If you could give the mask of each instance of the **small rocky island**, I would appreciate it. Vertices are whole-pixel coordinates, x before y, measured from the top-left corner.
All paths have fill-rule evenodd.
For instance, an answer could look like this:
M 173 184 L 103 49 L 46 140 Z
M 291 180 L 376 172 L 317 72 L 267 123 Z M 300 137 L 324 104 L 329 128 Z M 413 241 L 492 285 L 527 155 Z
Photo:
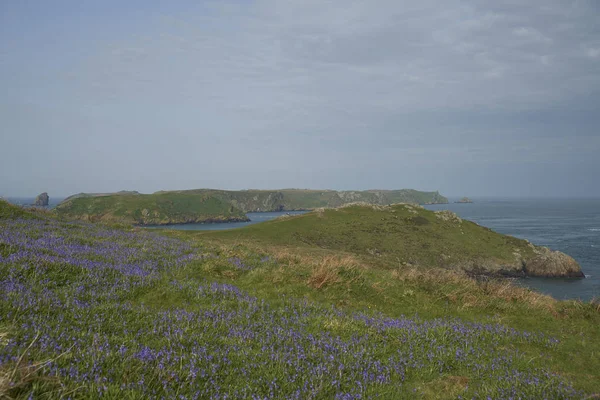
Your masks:
M 43 192 L 36 197 L 35 201 L 34 206 L 43 207 L 44 207 L 48 206 L 49 202 L 49 196 L 47 192 Z
M 457 203 L 473 203 L 473 202 L 470 198 L 466 197 L 464 197 L 459 200 L 454 202 Z

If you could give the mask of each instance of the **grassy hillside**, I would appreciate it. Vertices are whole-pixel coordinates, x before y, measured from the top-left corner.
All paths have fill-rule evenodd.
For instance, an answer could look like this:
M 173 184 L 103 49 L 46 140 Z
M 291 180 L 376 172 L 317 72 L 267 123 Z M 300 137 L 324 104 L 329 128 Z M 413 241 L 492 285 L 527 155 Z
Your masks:
M 389 204 L 401 201 L 417 203 L 426 203 L 447 202 L 447 199 L 436 192 L 421 192 L 413 190 L 381 191 L 324 191 L 296 189 L 274 190 L 253 190 L 231 191 L 207 189 L 180 191 L 162 191 L 149 195 L 123 191 L 112 194 L 91 194 L 81 193 L 69 197 L 57 206 L 57 212 L 61 215 L 93 221 L 100 220 L 122 221 L 127 223 L 146 224 L 165 224 L 187 222 L 222 221 L 243 220 L 246 212 L 254 212 L 315 209 L 321 207 L 337 207 L 349 203 L 359 201 L 375 204 Z
M 198 189 L 194 190 L 190 190 L 174 192 L 168 192 L 164 191 L 156 193 L 171 193 L 196 194 L 213 196 L 230 203 L 244 212 L 282 211 L 285 206 L 284 198 L 282 193 L 278 191 L 260 190 L 252 190 L 232 191 L 208 189 Z
M 11 204 L 4 200 L 5 199 L 0 199 L 0 218 L 27 218 L 33 215 L 29 213 L 22 208 Z
M 568 399 L 587 398 L 600 390 L 600 311 L 595 304 L 559 301 L 502 283 L 478 282 L 450 271 L 419 275 L 413 270 L 367 268 L 360 260 L 338 250 L 320 249 L 322 254 L 310 254 L 271 244 L 271 252 L 197 233 L 171 232 L 176 238 L 165 238 L 151 231 L 110 229 L 105 226 L 29 215 L 28 219 L 9 217 L 0 218 L 0 398 L 140 399 L 144 398 L 381 399 L 526 398 Z
M 119 195 L 139 195 L 140 193 L 136 191 L 123 191 L 125 190 L 117 192 L 111 193 L 86 193 L 82 192 L 77 194 L 72 195 L 64 199 L 63 202 L 66 202 L 77 198 L 86 197 L 112 196 Z
M 249 240 L 280 245 L 301 246 L 349 252 L 391 268 L 405 266 L 440 267 L 487 274 L 524 275 L 529 260 L 539 260 L 541 251 L 526 241 L 500 234 L 469 221 L 464 221 L 449 212 L 433 212 L 417 206 L 399 204 L 385 207 L 356 205 L 333 209 L 326 209 L 300 216 L 276 220 L 247 227 L 243 229 L 210 233 L 212 237 L 236 240 Z
M 149 225 L 153 224 L 158 225 L 181 223 L 227 221 L 243 221 L 247 219 L 244 213 L 229 203 L 217 197 L 206 194 L 182 193 L 169 192 L 149 195 L 135 194 L 124 194 L 104 196 L 90 196 L 76 197 L 61 203 L 54 210 L 59 216 L 82 219 L 89 221 L 115 221 L 134 224 Z
M 447 203 L 448 199 L 436 192 L 426 192 L 409 189 L 393 190 L 342 191 L 290 189 L 280 190 L 283 194 L 285 204 L 284 208 L 289 210 L 302 209 L 314 209 L 324 207 L 338 207 L 347 204 L 357 202 L 362 202 L 379 205 L 387 205 L 400 202 L 421 204 L 442 203 Z
M 177 193 L 189 193 L 213 195 L 230 202 L 237 207 L 246 212 L 265 211 L 300 210 L 310 210 L 323 207 L 332 208 L 355 202 L 363 202 L 371 204 L 384 205 L 402 202 L 422 204 L 439 203 L 445 203 L 449 201 L 437 192 L 423 192 L 410 189 L 394 190 L 342 191 L 326 190 L 293 189 L 273 190 L 252 190 L 230 191 L 207 189 L 198 189 L 196 190 L 182 191 Z M 170 192 L 157 192 L 161 194 Z

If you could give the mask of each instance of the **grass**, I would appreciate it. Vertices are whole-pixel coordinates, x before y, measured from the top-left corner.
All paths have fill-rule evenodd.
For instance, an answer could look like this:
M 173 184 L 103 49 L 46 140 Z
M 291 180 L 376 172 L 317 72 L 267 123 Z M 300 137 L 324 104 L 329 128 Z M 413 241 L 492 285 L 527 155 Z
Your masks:
M 422 192 L 413 190 L 379 191 L 358 191 L 348 192 L 287 189 L 279 191 L 256 190 L 231 191 L 207 189 L 180 191 L 163 191 L 148 195 L 140 194 L 136 192 L 121 192 L 113 194 L 79 194 L 70 197 L 56 207 L 56 212 L 63 217 L 77 218 L 94 222 L 103 221 L 145 225 L 159 225 L 179 223 L 244 220 L 246 212 L 309 209 L 321 207 L 335 207 L 358 200 L 374 204 L 387 204 L 397 201 L 411 201 L 416 203 L 439 202 L 448 202 L 437 192 Z
M 207 237 L 220 238 L 234 242 L 249 241 L 286 246 L 324 249 L 347 252 L 360 256 L 363 260 L 392 268 L 416 266 L 422 267 L 437 266 L 471 271 L 481 269 L 492 272 L 522 273 L 522 260 L 534 257 L 533 248 L 528 242 L 498 233 L 469 221 L 462 221 L 450 214 L 430 211 L 412 205 L 399 205 L 380 207 L 350 206 L 336 209 L 326 209 L 300 216 L 266 222 L 241 229 L 209 233 Z
M 107 221 L 149 225 L 155 224 L 159 225 L 164 224 L 214 221 L 245 220 L 246 218 L 243 212 L 229 203 L 217 197 L 204 194 L 181 193 L 169 192 L 149 195 L 137 194 L 125 194 L 74 198 L 63 203 L 56 207 L 55 212 L 62 217 L 79 218 L 92 221 Z
M 113 399 L 172 398 L 350 399 L 361 398 L 585 398 L 599 392 L 600 315 L 596 304 L 559 301 L 497 281 L 479 282 L 454 271 L 426 271 L 412 267 L 380 267 L 348 252 L 307 246 L 293 247 L 263 240 L 240 242 L 229 237 L 171 232 L 168 237 L 138 229 L 126 230 L 32 215 L 27 220 L 13 208 L 0 221 L 0 243 L 5 245 L 0 261 L 0 379 L 0 398 L 105 398 Z M 10 207 L 0 203 L 0 213 Z
M 285 209 L 293 210 L 298 209 L 314 209 L 324 207 L 338 207 L 348 203 L 357 202 L 363 202 L 374 204 L 383 205 L 402 202 L 424 204 L 433 202 L 438 203 L 446 203 L 448 200 L 437 192 L 425 192 L 408 189 L 394 190 L 344 191 L 287 189 L 282 191 L 285 201 Z
M 552 352 L 526 346 L 516 347 L 533 360 L 543 357 L 544 363 L 553 371 L 569 377 L 578 387 L 592 393 L 600 391 L 600 357 L 600 311 L 597 304 L 574 301 L 558 301 L 550 297 L 516 285 L 509 280 L 476 280 L 461 272 L 442 269 L 425 270 L 413 267 L 390 269 L 364 263 L 360 258 L 350 254 L 320 249 L 295 248 L 249 242 L 241 245 L 237 242 L 213 238 L 212 235 L 197 235 L 205 246 L 212 246 L 212 251 L 222 259 L 236 257 L 240 259 L 269 255 L 273 261 L 247 273 L 233 272 L 216 259 L 195 272 L 202 276 L 210 275 L 223 282 L 234 282 L 238 287 L 275 302 L 279 296 L 285 295 L 356 312 L 367 310 L 380 312 L 393 318 L 400 318 L 404 315 L 417 315 L 427 320 L 453 318 L 465 321 L 505 325 L 511 328 L 543 333 L 560 339 L 560 346 Z M 189 239 L 195 235 L 179 232 L 171 234 Z
M 245 213 L 257 211 L 274 211 L 304 209 L 311 209 L 319 207 L 335 207 L 357 200 L 365 201 L 375 204 L 386 204 L 400 200 L 416 202 L 447 202 L 447 199 L 436 192 L 421 192 L 408 189 L 389 191 L 338 192 L 331 190 L 320 191 L 295 189 L 275 190 L 246 190 L 236 191 L 205 189 L 195 190 L 163 191 L 152 194 L 140 194 L 136 192 L 122 192 L 111 194 L 88 194 L 82 193 L 68 198 L 56 207 L 55 211 L 58 215 L 69 218 L 77 218 L 89 221 L 117 222 L 144 225 L 161 225 L 181 223 L 246 220 Z
M 448 200 L 437 192 L 426 192 L 409 189 L 391 190 L 345 191 L 297 189 L 267 190 L 254 190 L 232 191 L 205 189 L 182 191 L 178 193 L 208 194 L 212 196 L 216 196 L 231 203 L 246 212 L 265 211 L 298 210 L 305 210 L 326 207 L 338 207 L 345 204 L 359 201 L 382 205 L 400 202 L 406 202 L 423 204 L 428 203 L 444 203 Z

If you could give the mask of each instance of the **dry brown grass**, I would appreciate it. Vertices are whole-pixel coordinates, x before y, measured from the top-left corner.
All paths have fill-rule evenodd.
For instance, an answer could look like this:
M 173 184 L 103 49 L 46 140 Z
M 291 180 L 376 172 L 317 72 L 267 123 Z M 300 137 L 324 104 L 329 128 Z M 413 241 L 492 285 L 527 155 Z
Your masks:
M 311 274 L 308 280 L 308 285 L 317 289 L 318 289 L 345 281 L 345 283 L 349 284 L 362 276 L 360 272 L 361 266 L 355 260 L 353 257 L 340 257 L 330 256 L 322 259 L 317 264 L 313 266 Z M 345 279 L 340 275 L 342 272 L 351 273 L 354 277 L 350 279 Z
M 558 318 L 567 317 L 557 306 L 559 302 L 551 297 L 517 285 L 509 279 L 476 280 L 462 271 L 437 268 L 422 269 L 414 266 L 399 267 L 387 272 L 392 275 L 390 281 L 372 282 L 368 285 L 381 294 L 394 282 L 400 282 L 417 290 L 423 289 L 463 309 L 476 308 L 485 308 L 489 306 L 509 308 L 518 305 L 525 306 L 535 310 L 543 310 Z M 324 249 L 310 249 L 260 244 L 244 241 L 243 245 L 252 250 L 267 253 L 287 268 L 297 266 L 310 269 L 310 275 L 306 283 L 317 290 L 333 285 L 352 282 L 339 274 L 344 270 L 361 271 L 372 268 L 378 269 L 382 272 L 389 270 L 373 264 L 353 254 L 335 252 Z M 279 281 L 285 279 L 285 273 L 282 269 L 273 279 Z M 600 313 L 600 301 L 593 305 Z
M 423 393 L 426 398 L 437 399 L 454 399 L 465 390 L 468 386 L 470 379 L 465 376 L 445 376 L 425 384 L 422 388 Z
M 392 277 L 402 282 L 423 286 L 435 287 L 442 297 L 453 303 L 459 303 L 463 308 L 484 307 L 492 301 L 501 300 L 511 303 L 522 303 L 536 309 L 544 309 L 556 315 L 555 308 L 557 301 L 551 297 L 516 285 L 511 280 L 503 279 L 494 279 L 479 281 L 470 277 L 462 271 L 439 269 L 420 270 L 416 268 L 407 268 L 392 271 Z
M 5 365 L 0 371 L 0 399 L 12 399 L 11 394 L 19 391 L 30 385 L 35 381 L 45 380 L 51 382 L 53 378 L 44 377 L 40 376 L 40 372 L 44 366 L 48 364 L 50 361 L 34 363 L 29 362 L 27 358 L 29 351 L 38 338 L 39 333 L 21 354 L 18 360 L 13 366 Z M 3 334 L 0 336 L 4 337 L 7 335 Z

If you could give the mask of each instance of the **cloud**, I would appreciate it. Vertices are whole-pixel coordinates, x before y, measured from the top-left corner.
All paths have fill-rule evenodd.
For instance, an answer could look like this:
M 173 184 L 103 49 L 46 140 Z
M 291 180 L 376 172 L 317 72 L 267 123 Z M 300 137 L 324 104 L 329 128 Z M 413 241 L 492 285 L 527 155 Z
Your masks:
M 92 81 L 121 96 L 127 91 L 170 94 L 194 100 L 210 99 L 221 106 L 259 111 L 276 108 L 281 117 L 301 105 L 310 109 L 334 109 L 333 113 L 385 108 L 410 111 L 436 108 L 469 109 L 500 107 L 517 109 L 542 107 L 575 97 L 589 91 L 589 84 L 581 84 L 580 73 L 598 82 L 595 66 L 587 65 L 585 59 L 597 57 L 597 49 L 589 46 L 583 56 L 573 49 L 599 35 L 580 21 L 586 18 L 584 9 L 563 6 L 561 2 L 529 2 L 521 6 L 516 5 L 487 7 L 480 2 L 425 2 L 382 1 L 376 5 L 366 1 L 286 1 L 263 0 L 249 5 L 235 7 L 231 4 L 210 7 L 210 13 L 200 17 L 172 14 L 153 35 L 139 38 L 126 38 L 108 53 L 99 52 L 80 70 L 84 82 Z M 564 87 L 566 91 L 556 90 L 556 85 Z M 572 76 L 575 68 L 580 76 Z
M 600 57 L 600 48 L 587 48 L 586 51 L 587 56 L 591 58 L 596 58 Z
M 318 172 L 329 167 L 354 173 L 353 163 L 360 155 L 368 165 L 383 169 L 398 165 L 406 168 L 432 160 L 452 167 L 466 162 L 483 166 L 523 160 L 546 162 L 561 156 L 574 159 L 581 153 L 586 161 L 599 145 L 591 136 L 598 118 L 595 113 L 600 97 L 598 7 L 595 1 L 536 0 L 486 2 L 482 1 L 330 0 L 260 0 L 249 2 L 225 1 L 205 2 L 184 11 L 174 8 L 155 12 L 108 41 L 97 41 L 80 51 L 68 66 L 41 73 L 43 63 L 32 63 L 35 74 L 19 73 L 10 61 L 0 64 L 8 90 L 1 100 L 13 104 L 25 95 L 40 108 L 52 103 L 68 121 L 70 113 L 77 115 L 77 129 L 86 130 L 87 121 L 94 121 L 93 132 L 109 131 L 104 140 L 136 148 L 141 144 L 150 159 L 163 154 L 228 151 L 232 167 L 223 173 L 223 180 L 244 188 L 249 175 L 271 170 L 269 177 L 278 182 L 305 167 L 304 183 L 310 180 L 310 168 L 298 151 L 320 159 L 312 163 Z M 189 161 L 188 168 L 208 167 L 219 158 L 212 154 L 205 161 Z M 31 126 L 15 114 L 6 116 L 13 126 Z M 442 180 L 424 170 L 422 178 L 437 187 Z M 276 179 L 269 156 L 285 165 Z M 0 51 L 20 59 L 13 44 L 0 47 Z M 196 185 L 191 175 L 177 178 L 181 184 Z M 56 137 L 61 141 L 61 122 L 52 121 Z M 152 189 L 165 187 L 163 180 Z M 369 186 L 368 179 L 356 186 Z M 174 140 L 163 141 L 166 134 Z

